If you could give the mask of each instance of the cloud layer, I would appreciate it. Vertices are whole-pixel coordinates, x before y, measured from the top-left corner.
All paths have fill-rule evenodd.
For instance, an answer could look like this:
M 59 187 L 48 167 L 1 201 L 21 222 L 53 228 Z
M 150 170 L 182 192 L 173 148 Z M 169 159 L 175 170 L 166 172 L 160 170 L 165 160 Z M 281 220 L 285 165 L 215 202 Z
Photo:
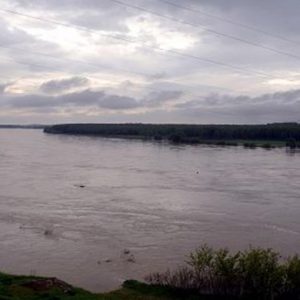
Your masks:
M 73 78 L 69 78 L 58 80 L 51 80 L 43 83 L 40 87 L 41 91 L 46 93 L 53 94 L 65 92 L 75 88 L 75 89 L 83 87 L 88 85 L 89 81 L 87 78 L 81 77 L 71 77 Z
M 300 57 L 300 20 L 298 16 L 300 2 L 296 0 L 269 0 L 265 1 L 253 0 L 238 1 L 232 0 L 191 0 L 182 2 L 178 0 L 133 1 L 61 0 L 13 0 L 3 2 L 1 13 L 0 50 L 1 60 L 0 83 L 0 122 L 16 123 L 80 121 L 115 122 L 129 121 L 136 122 L 239 123 L 262 123 L 274 121 L 299 121 Z

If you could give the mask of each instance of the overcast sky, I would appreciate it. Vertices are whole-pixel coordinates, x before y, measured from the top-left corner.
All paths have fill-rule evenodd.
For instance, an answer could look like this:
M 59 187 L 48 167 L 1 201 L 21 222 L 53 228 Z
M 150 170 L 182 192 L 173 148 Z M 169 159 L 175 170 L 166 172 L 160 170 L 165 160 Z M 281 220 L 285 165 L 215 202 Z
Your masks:
M 112 122 L 193 123 L 256 123 L 300 121 L 300 0 L 292 0 L 110 0 L 0 0 L 0 123 L 21 123 Z

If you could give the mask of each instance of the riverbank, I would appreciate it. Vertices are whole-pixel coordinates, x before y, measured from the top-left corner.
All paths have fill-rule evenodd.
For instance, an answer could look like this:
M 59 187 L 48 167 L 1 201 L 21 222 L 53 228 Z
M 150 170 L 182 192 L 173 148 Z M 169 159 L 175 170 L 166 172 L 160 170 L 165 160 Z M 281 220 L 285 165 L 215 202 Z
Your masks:
M 65 124 L 49 126 L 45 127 L 44 132 L 53 134 L 83 135 L 104 137 L 149 140 L 160 142 L 168 142 L 178 144 L 206 145 L 227 146 L 243 146 L 246 148 L 252 148 L 261 147 L 266 149 L 270 149 L 278 147 L 300 148 L 300 125 L 296 123 L 274 123 L 276 124 L 256 125 L 197 125 L 175 124 Z
M 300 291 L 300 257 L 296 255 L 285 258 L 271 249 L 252 248 L 232 253 L 226 248 L 216 249 L 204 245 L 187 255 L 186 266 L 178 267 L 172 271 L 168 270 L 162 273 L 150 273 L 145 278 L 147 284 L 133 280 L 126 280 L 120 289 L 107 293 L 95 294 L 73 286 L 56 278 L 48 278 L 29 276 L 17 276 L 0 273 L 0 300 L 36 300 L 43 299 L 54 300 L 58 299 L 65 300 L 71 299 L 78 300 L 109 299 L 113 300 L 138 299 L 166 300 L 173 299 L 209 299 L 213 300 L 236 299 L 278 300 L 299 299 Z
M 125 281 L 120 289 L 108 293 L 96 294 L 70 285 L 56 278 L 50 278 L 27 276 L 19 276 L 0 273 L 0 300 L 81 300 L 127 300 L 131 299 L 140 300 L 160 300 L 183 299 L 195 299 L 193 296 L 181 295 L 180 292 L 172 290 L 168 288 L 153 286 L 131 280 Z M 219 300 L 217 298 L 208 297 L 212 300 Z M 206 296 L 200 299 L 208 299 Z
M 56 278 L 37 277 L 29 276 L 19 276 L 0 273 L 0 300 L 175 300 L 173 299 L 182 300 L 233 300 L 237 298 L 207 295 L 200 296 L 183 290 L 147 284 L 133 280 L 126 280 L 119 289 L 108 293 L 92 293 L 83 289 L 72 286 L 67 283 Z

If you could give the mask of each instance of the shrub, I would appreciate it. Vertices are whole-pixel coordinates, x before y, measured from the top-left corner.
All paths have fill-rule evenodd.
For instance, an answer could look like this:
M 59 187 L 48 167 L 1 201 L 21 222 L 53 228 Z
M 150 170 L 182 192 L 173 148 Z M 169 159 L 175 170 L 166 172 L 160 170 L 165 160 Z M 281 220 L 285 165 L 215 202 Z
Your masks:
M 170 136 L 169 135 L 169 140 L 174 143 L 181 143 L 182 141 L 182 136 L 181 136 L 178 134 L 174 134 Z
M 241 281 L 240 286 L 242 289 L 240 294 L 254 295 L 263 299 L 273 299 L 275 295 L 278 295 L 280 291 L 283 279 L 283 267 L 279 263 L 280 255 L 270 249 L 266 249 L 268 250 L 257 248 L 242 252 L 239 258 L 238 263 L 238 271 Z
M 176 270 L 172 272 L 169 270 L 163 273 L 153 273 L 149 275 L 146 277 L 146 281 L 151 282 L 151 284 L 166 286 L 178 289 L 194 289 L 194 274 L 192 270 L 186 267 L 181 267 Z
M 269 150 L 273 148 L 271 144 L 267 143 L 266 143 L 261 146 L 261 147 L 267 150 Z
M 220 249 L 216 250 L 205 245 L 190 254 L 187 261 L 187 267 L 182 267 L 172 272 L 150 274 L 146 279 L 151 284 L 166 286 L 170 288 L 183 289 L 190 293 L 192 291 L 198 295 L 206 295 L 221 296 L 245 299 L 300 299 L 300 260 L 298 255 L 283 261 L 279 254 L 270 249 L 254 248 L 235 253 L 231 253 L 226 249 Z
M 285 293 L 290 296 L 290 298 L 294 297 L 295 298 L 300 295 L 300 259 L 298 255 L 296 255 L 293 257 L 288 259 L 285 265 L 285 280 L 286 278 L 285 287 Z
M 254 143 L 244 143 L 244 147 L 247 148 L 254 149 L 258 146 Z
M 159 141 L 163 140 L 163 137 L 160 135 L 155 135 L 154 138 L 154 140 Z
M 297 147 L 297 143 L 296 139 L 291 138 L 287 140 L 286 143 L 286 147 L 289 147 L 291 149 L 295 149 Z

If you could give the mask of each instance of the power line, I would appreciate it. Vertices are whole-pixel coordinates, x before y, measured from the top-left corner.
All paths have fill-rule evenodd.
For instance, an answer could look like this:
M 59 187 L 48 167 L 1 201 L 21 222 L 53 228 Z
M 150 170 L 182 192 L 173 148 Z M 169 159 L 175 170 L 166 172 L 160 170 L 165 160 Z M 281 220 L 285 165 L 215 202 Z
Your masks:
M 181 20 L 177 18 L 169 16 L 138 6 L 126 3 L 122 1 L 116 0 L 108 0 L 110 1 L 124 6 L 151 14 L 171 21 L 190 26 L 198 28 L 203 28 L 204 31 L 208 33 L 213 34 L 220 37 L 224 37 L 233 40 L 243 43 L 272 52 L 299 60 L 300 60 L 300 56 L 290 53 L 275 49 L 275 48 L 270 47 L 262 45 L 258 43 L 254 42 L 241 38 L 225 33 L 221 32 L 211 29 L 204 25 L 193 23 L 187 21 Z
M 73 63 L 76 63 L 84 65 L 88 65 L 96 70 L 98 70 L 104 66 L 102 65 L 98 66 L 100 65 L 79 60 L 76 60 L 68 58 L 62 58 L 46 53 L 24 49 L 13 47 L 8 46 L 0 45 L 0 48 L 8 49 L 21 52 L 24 53 L 26 52 L 30 54 L 37 55 L 57 60 L 65 60 L 69 61 Z M 145 73 L 133 71 L 129 71 L 125 69 L 121 68 L 116 69 L 105 65 L 104 68 L 109 69 L 115 71 L 120 71 L 125 73 L 132 74 L 145 77 L 150 78 L 154 75 Z M 43 69 L 45 68 L 45 65 L 22 62 L 21 62 L 10 59 L 10 61 L 11 61 L 18 64 Z M 157 91 L 157 88 L 152 88 L 148 86 L 144 86 L 143 88 L 144 88 L 152 90 Z M 195 88 L 195 86 L 184 84 L 185 89 L 186 88 Z M 166 83 L 173 84 L 178 84 L 177 82 L 173 81 L 165 81 Z M 47 69 L 51 69 L 56 71 L 56 68 L 52 66 L 47 66 Z M 184 91 L 192 95 L 198 95 L 189 91 Z M 42 21 L 40 18 L 37 20 Z M 92 78 L 90 75 L 88 76 Z M 160 90 L 163 91 L 165 90 Z
M 183 91 L 182 88 L 195 88 L 195 86 L 184 84 L 183 85 L 180 90 L 176 87 L 175 89 L 175 87 L 171 89 L 159 89 L 155 87 L 152 87 L 148 85 L 139 86 L 138 89 L 145 89 L 156 92 L 165 92 L 163 91 L 170 92 L 179 91 L 185 94 L 185 96 L 193 96 L 198 98 L 202 98 L 203 96 L 204 95 L 199 95 L 199 93 L 193 92 L 186 90 Z M 40 55 L 59 60 L 64 58 L 59 58 L 51 55 L 38 52 L 34 51 L 30 51 L 23 49 L 10 48 L 8 47 L 0 46 L 0 47 L 8 49 L 11 49 L 23 52 L 28 52 L 34 54 Z M 13 59 L 5 58 L 6 61 L 10 61 L 17 64 L 37 68 L 44 69 L 45 65 L 29 63 L 25 62 L 15 61 Z M 174 81 L 164 81 L 164 83 L 171 84 L 178 84 L 178 82 Z M 92 76 L 88 75 L 89 78 L 96 79 L 96 77 Z M 50 69 L 56 70 L 56 68 L 47 66 L 47 68 L 52 68 Z M 130 74 L 133 72 L 129 71 L 125 71 L 125 72 Z M 5 79 L 7 79 L 5 77 L 1 76 L 0 78 Z M 2 57 L 1 59 L 2 63 L 4 60 Z M 132 73 L 135 74 L 137 73 Z M 23 77 L 24 78 L 25 74 Z M 221 87 L 216 87 L 219 88 Z
M 45 65 L 36 64 L 23 62 L 12 60 L 14 59 L 5 58 L 6 61 L 9 61 L 20 65 L 24 65 L 36 68 L 39 68 L 44 69 L 45 67 Z M 48 67 L 47 65 L 47 68 L 54 69 L 53 67 Z M 1 62 L 5 61 L 3 60 L 5 59 L 1 58 Z M 0 47 L 2 47 L 1 45 Z M 3 76 L 2 78 L 4 78 Z
M 65 23 L 54 20 L 51 20 L 39 17 L 26 14 L 11 10 L 5 9 L 0 9 L 0 11 L 2 11 L 6 13 L 17 15 L 23 17 L 28 18 L 42 22 L 50 23 L 51 24 L 68 28 L 74 29 L 80 31 L 96 34 L 112 39 L 128 43 L 137 44 L 139 41 L 130 40 L 130 39 L 124 37 L 111 35 L 95 30 L 86 27 Z M 144 44 L 144 42 L 141 43 L 143 43 L 143 47 L 146 48 L 153 50 L 153 49 L 165 52 L 171 52 L 167 50 L 162 48 L 156 47 L 152 47 L 148 45 Z M 161 55 L 168 55 L 168 53 L 158 53 Z M 174 53 L 172 53 L 171 57 L 174 57 Z
M 167 89 L 159 89 L 155 87 L 152 87 L 148 85 L 137 87 L 140 89 L 147 89 L 156 92 L 182 92 L 184 96 L 193 96 L 198 98 L 199 99 L 203 98 L 203 95 L 199 95 L 199 93 L 197 93 L 185 90 L 178 90 L 178 88 Z M 65 58 L 59 58 L 51 55 L 38 52 L 34 51 L 30 51 L 23 49 L 21 49 L 6 47 L 0 45 L 0 47 L 8 49 L 11 49 L 24 52 L 27 52 L 56 59 L 60 60 Z M 5 58 L 6 61 L 10 61 L 17 64 L 24 65 L 31 67 L 39 68 L 44 69 L 45 65 L 36 64 L 24 62 L 15 61 L 12 59 Z M 195 88 L 195 86 L 184 84 L 183 84 L 182 88 Z M 164 81 L 164 83 L 173 84 L 178 84 L 177 82 L 173 81 Z M 96 77 L 88 75 L 89 79 L 90 78 L 96 79 Z M 51 68 L 56 71 L 56 68 L 47 66 L 47 68 Z M 130 74 L 133 72 L 129 71 L 125 71 L 125 72 Z M 0 78 L 5 79 L 7 79 L 5 77 L 1 76 Z M 3 57 L 0 61 L 4 61 Z M 25 78 L 25 75 L 22 77 Z M 85 62 L 80 62 L 83 63 Z M 132 73 L 135 74 L 137 73 Z
M 26 49 L 24 49 L 12 47 L 0 45 L 0 48 L 9 49 L 16 51 L 22 52 L 22 53 L 26 52 L 30 54 L 37 55 L 57 60 L 65 60 L 69 61 L 73 63 L 78 63 L 84 65 L 88 65 L 92 67 L 96 70 L 100 70 L 100 66 L 96 64 L 72 59 L 68 58 L 63 58 L 57 57 L 53 55 L 36 51 L 30 51 Z M 147 77 L 145 78 L 149 78 L 152 76 L 149 74 L 139 72 L 131 71 L 130 71 L 123 69 L 117 69 L 110 67 L 105 66 L 106 69 L 109 69 L 115 71 L 120 71 L 128 74 L 132 74 Z M 31 67 L 43 69 L 45 68 L 45 65 L 29 63 L 16 61 L 12 59 L 6 59 L 8 58 L 5 59 L 21 65 L 25 65 Z M 148 89 L 156 91 L 158 89 L 147 86 L 142 87 Z M 194 88 L 194 86 L 184 84 L 185 89 L 186 88 Z M 165 81 L 166 83 L 173 84 L 178 84 L 177 82 L 171 81 Z M 51 69 L 56 71 L 56 68 L 52 66 L 47 66 L 47 69 Z M 195 94 L 191 92 L 187 93 L 193 94 Z M 91 78 L 93 77 L 89 75 L 90 79 Z M 0 60 L 3 61 L 3 59 Z
M 285 37 L 263 30 L 259 28 L 248 25 L 235 21 L 234 21 L 218 16 L 205 12 L 201 10 L 179 4 L 177 4 L 167 0 L 157 0 L 161 2 L 172 6 L 178 8 L 208 17 L 214 19 L 218 20 L 222 22 L 227 23 L 241 27 L 251 31 L 266 35 L 283 41 L 295 44 L 300 44 L 300 42 L 298 41 L 291 40 Z
M 22 53 L 27 52 L 30 54 L 32 54 L 47 57 L 58 60 L 67 60 L 72 62 L 79 63 L 86 65 L 88 64 L 94 67 L 94 68 L 98 67 L 94 64 L 88 63 L 86 63 L 82 61 L 75 61 L 71 59 L 68 59 L 56 57 L 52 55 L 34 51 L 29 51 L 24 49 L 16 48 L 9 47 L 0 45 L 1 48 L 10 49 L 17 51 L 24 52 Z M 45 65 L 16 61 L 10 58 L 5 58 L 6 61 L 8 61 L 21 65 L 25 65 L 31 67 L 43 69 L 45 69 Z M 141 73 L 137 73 L 133 71 L 125 71 L 124 69 L 121 71 L 131 74 L 137 75 L 141 75 L 150 77 L 150 75 Z M 52 69 L 53 71 L 57 71 L 57 68 L 56 68 L 52 66 L 47 66 L 46 65 L 47 69 Z M 110 69 L 116 71 L 115 69 L 108 67 L 105 68 Z M 96 78 L 93 76 L 87 75 L 91 78 Z M 1 58 L 1 62 L 5 61 L 3 60 L 5 59 Z M 119 71 L 121 70 L 116 70 Z M 0 77 L 3 78 L 5 77 Z
M 122 37 L 105 34 L 101 32 L 93 30 L 80 26 L 80 27 L 65 23 L 34 16 L 33 16 L 15 11 L 3 9 L 0 9 L 0 11 L 36 20 L 43 22 L 74 29 L 86 32 L 95 33 L 99 34 L 108 38 L 125 42 L 133 44 L 142 43 L 142 47 L 153 50 L 157 50 L 161 51 L 164 56 L 168 53 L 174 54 L 180 57 L 199 61 L 228 68 L 233 69 L 240 72 L 252 75 L 257 75 L 261 77 L 266 77 L 274 79 L 279 79 L 272 75 L 259 71 L 250 70 L 246 68 L 240 67 L 224 62 L 198 56 L 184 53 L 176 50 L 169 49 L 165 49 L 161 47 L 157 46 L 150 46 L 141 41 L 137 41 Z
M 165 92 L 163 91 L 170 92 L 180 92 L 183 94 L 179 96 L 182 96 L 184 93 L 185 95 L 186 96 L 194 96 L 199 98 L 200 99 L 204 96 L 188 91 L 179 91 L 178 89 L 168 90 L 163 89 L 159 90 L 157 88 L 146 85 L 142 86 L 144 87 L 137 87 L 140 89 L 147 89 L 151 91 L 158 92 Z M 8 58 L 4 59 L 7 61 L 11 61 L 17 64 L 24 65 L 32 67 L 38 67 L 43 69 L 46 66 L 41 65 L 23 62 L 18 62 L 11 60 L 13 59 L 6 59 Z M 5 79 L 6 80 L 5 84 L 6 84 L 10 82 L 12 80 L 8 80 L 7 82 L 7 77 L 0 76 L 1 81 L 3 79 Z M 185 85 L 183 86 L 186 88 L 191 87 L 193 86 Z M 95 77 L 88 75 L 89 78 L 91 78 L 95 79 Z M 169 83 L 174 84 L 175 82 L 168 81 L 167 83 Z M 27 77 L 23 76 L 22 79 L 26 78 Z M 0 84 L 4 84 L 3 82 L 0 82 Z M 0 60 L 3 61 L 3 59 Z
M 100 67 L 103 68 L 114 70 L 114 68 L 106 66 L 101 65 L 97 65 L 97 64 L 79 60 L 77 60 L 69 58 L 61 58 L 54 55 L 49 54 L 36 51 L 31 51 L 24 49 L 13 47 L 8 46 L 0 45 L 0 48 L 8 49 L 17 51 L 22 52 L 27 52 L 30 54 L 38 55 L 58 60 L 64 60 L 69 61 L 73 63 L 81 64 L 85 66 L 89 66 L 95 69 L 95 70 L 99 70 Z M 145 77 L 151 77 L 151 75 L 146 73 L 133 71 L 129 71 L 121 68 L 119 68 L 115 71 L 119 71 Z
M 4 58 L 6 59 L 1 58 L 2 63 L 4 60 L 12 62 L 21 65 L 23 65 L 36 68 L 45 69 L 45 65 L 29 63 L 25 62 L 16 61 L 10 58 Z M 58 60 L 64 59 L 62 58 L 56 57 L 51 55 L 33 51 L 28 52 L 30 51 L 24 49 L 5 47 L 0 45 L 3 48 L 16 50 L 22 52 L 27 52 L 38 55 L 43 56 L 44 56 Z M 178 88 L 166 89 L 159 89 L 155 87 L 152 87 L 148 85 L 138 86 L 139 89 L 147 89 L 155 92 L 172 91 L 179 91 Z M 199 94 L 197 93 L 185 90 L 184 93 L 190 96 L 194 96 L 199 97 Z M 195 86 L 185 84 L 184 83 L 183 88 L 195 88 Z M 171 84 L 178 84 L 177 82 L 173 81 L 164 81 L 164 83 Z M 47 65 L 47 69 L 51 69 L 56 71 L 56 68 L 48 66 Z M 88 77 L 91 78 L 96 79 L 96 77 L 92 76 L 91 77 L 89 73 Z M 129 71 L 125 71 L 125 72 L 130 74 L 133 72 Z M 1 76 L 0 78 L 5 79 L 7 79 L 5 77 Z M 109 68 L 107 68 L 115 71 L 117 71 L 115 69 Z M 135 74 L 136 76 L 136 73 L 132 73 Z

